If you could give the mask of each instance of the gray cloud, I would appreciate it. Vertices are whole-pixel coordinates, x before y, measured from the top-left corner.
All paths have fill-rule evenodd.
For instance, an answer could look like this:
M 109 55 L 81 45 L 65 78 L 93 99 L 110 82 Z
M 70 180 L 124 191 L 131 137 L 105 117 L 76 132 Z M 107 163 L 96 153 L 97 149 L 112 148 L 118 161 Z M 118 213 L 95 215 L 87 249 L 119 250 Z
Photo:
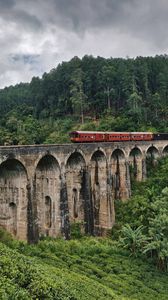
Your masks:
M 108 57 L 147 55 L 163 54 L 168 51 L 168 38 L 166 30 L 168 23 L 168 4 L 167 0 L 105 0 L 35 0 L 0 0 L 0 47 L 1 51 L 0 60 L 0 66 L 1 70 L 0 79 L 0 87 L 16 83 L 19 81 L 30 81 L 32 76 L 41 75 L 44 71 L 48 71 L 63 60 L 68 60 L 75 55 L 82 56 L 85 54 L 90 54 Z
M 23 10 L 18 7 L 17 6 L 17 0 L 4 0 L 6 1 L 0 0 L 0 18 L 5 20 L 6 22 L 7 20 L 11 23 L 12 22 L 17 24 L 21 26 L 24 26 L 27 30 L 29 26 L 30 30 L 32 28 L 38 29 L 38 28 L 42 27 L 42 23 L 39 21 L 41 20 L 36 17 L 36 11 L 34 14 L 30 13 L 25 10 Z
M 80 0 L 79 1 L 75 0 L 65 1 L 67 0 L 58 1 L 60 0 L 55 0 L 54 2 L 56 10 L 60 16 L 60 20 L 62 20 L 62 25 L 64 21 L 64 18 L 72 22 L 74 29 L 78 30 L 79 27 L 85 28 L 92 27 L 96 27 L 109 25 L 113 24 L 118 23 L 118 18 L 123 16 L 124 12 L 125 2 L 127 1 L 122 0 L 119 1 L 115 0 L 106 0 L 102 1 L 92 0 L 88 0 L 84 1 Z M 136 1 L 131 0 L 126 2 L 128 6 Z
M 0 0 L 0 10 L 2 11 L 4 9 L 9 9 L 14 6 L 15 2 L 14 0 L 4 0 L 6 1 Z

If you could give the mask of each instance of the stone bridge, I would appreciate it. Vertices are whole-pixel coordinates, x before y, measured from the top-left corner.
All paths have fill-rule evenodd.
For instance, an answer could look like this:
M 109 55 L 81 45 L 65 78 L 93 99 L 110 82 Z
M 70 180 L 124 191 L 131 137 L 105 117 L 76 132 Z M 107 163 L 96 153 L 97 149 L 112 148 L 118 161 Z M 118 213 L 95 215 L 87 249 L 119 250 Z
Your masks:
M 124 201 L 130 197 L 131 193 L 131 177 L 140 182 L 146 179 L 148 168 L 148 160 L 154 165 L 158 157 L 168 155 L 168 141 L 158 141 L 144 142 L 141 141 L 137 142 L 94 143 L 82 144 L 46 145 L 18 146 L 0 146 L 0 225 L 5 228 L 19 239 L 26 240 L 30 242 L 36 242 L 40 236 L 52 236 L 54 237 L 62 235 L 66 238 L 70 238 L 70 232 L 71 224 L 78 223 L 85 232 L 89 234 L 102 234 L 112 227 L 115 221 L 114 199 L 120 199 Z

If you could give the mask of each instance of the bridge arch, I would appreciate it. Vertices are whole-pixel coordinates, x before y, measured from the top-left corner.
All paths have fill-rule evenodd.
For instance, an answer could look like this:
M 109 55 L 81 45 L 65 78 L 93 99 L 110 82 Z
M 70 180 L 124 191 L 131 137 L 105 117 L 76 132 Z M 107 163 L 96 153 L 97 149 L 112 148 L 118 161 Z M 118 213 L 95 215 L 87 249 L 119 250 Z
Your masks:
M 83 164 L 86 165 L 86 158 L 83 152 L 83 150 L 82 152 L 79 148 L 78 151 L 76 148 L 73 152 L 69 153 L 67 157 L 65 159 L 65 163 L 66 169 L 73 160 L 78 160 L 80 164 L 83 160 Z
M 65 169 L 66 175 L 66 181 L 68 200 L 69 215 L 69 219 L 71 224 L 79 221 L 83 222 L 83 227 L 85 222 L 86 224 L 85 229 L 86 231 L 87 224 L 88 222 L 86 214 L 86 181 L 86 162 L 82 152 L 80 151 L 73 151 L 68 157 L 66 161 Z
M 130 182 L 129 171 L 129 167 L 127 162 L 126 161 L 126 157 L 125 152 L 121 149 L 117 148 L 112 152 L 111 159 L 111 164 L 112 184 L 112 190 L 113 198 L 116 199 L 127 199 L 129 196 L 129 191 L 128 182 Z
M 50 151 L 45 151 L 47 152 L 44 152 L 39 155 L 38 156 L 35 161 L 34 164 L 34 169 L 33 176 L 35 176 L 35 174 L 38 164 L 39 166 L 39 161 L 40 163 L 42 159 L 43 160 L 44 157 L 49 157 L 47 156 L 52 157 L 54 158 L 52 159 L 55 159 L 60 169 L 61 169 L 61 163 L 58 157 L 53 154 L 55 153 L 50 153 Z
M 26 163 L 24 157 L 23 157 L 20 155 L 15 155 L 11 152 L 6 155 L 4 155 L 0 158 L 2 158 L 0 161 L 0 165 L 8 161 L 12 161 L 13 160 L 19 162 L 25 169 L 25 170 L 28 178 L 28 173 L 26 167 Z
M 132 156 L 141 157 L 142 155 L 142 150 L 138 147 L 136 146 L 132 148 L 129 154 L 130 158 Z
M 71 169 L 76 168 L 80 169 L 86 167 L 86 161 L 84 157 L 83 153 L 82 153 L 79 151 L 75 151 L 71 153 L 66 160 L 66 169 Z
M 0 192 L 1 204 L 0 223 L 3 227 L 7 229 L 10 233 L 14 235 L 18 238 L 23 240 L 27 239 L 28 217 L 28 204 L 27 185 L 28 181 L 26 168 L 24 166 L 19 160 L 12 158 L 2 162 L 0 166 Z
M 168 145 L 167 145 L 163 148 L 162 153 L 163 156 L 168 156 Z
M 136 147 L 132 148 L 129 154 L 129 158 L 130 172 L 130 177 L 131 181 L 135 180 L 138 181 L 142 181 L 143 176 L 142 171 L 142 165 L 143 159 L 142 152 L 139 147 Z
M 111 157 L 113 159 L 117 159 L 117 157 L 121 159 L 125 159 L 125 155 L 126 156 L 124 151 L 122 150 L 124 149 L 117 148 L 113 150 Z
M 45 154 L 39 161 L 36 167 L 35 172 L 34 180 L 35 192 L 35 201 L 37 214 L 38 226 L 38 230 L 40 235 L 45 235 L 55 236 L 59 233 L 60 229 L 60 201 L 57 200 L 60 199 L 61 180 L 60 179 L 60 168 L 59 164 L 57 160 L 54 156 L 50 154 Z
M 157 164 L 157 160 L 159 157 L 159 152 L 158 148 L 152 145 L 146 150 L 146 167 L 147 177 L 151 171 L 152 167 L 155 167 Z
M 90 156 L 89 161 L 90 162 L 95 154 L 96 152 L 96 155 L 100 153 L 100 155 L 103 154 L 103 155 L 106 159 L 107 161 L 107 156 L 105 150 L 101 147 L 96 147 L 94 150 L 94 152 L 93 150 Z
M 148 147 L 146 151 L 146 157 L 151 157 L 151 156 L 156 159 L 157 158 L 159 157 L 159 152 L 158 148 L 152 145 Z
M 116 148 L 112 151 L 111 158 L 112 159 L 118 157 L 121 159 L 126 159 L 126 153 L 124 149 L 120 148 L 116 147 L 118 148 Z

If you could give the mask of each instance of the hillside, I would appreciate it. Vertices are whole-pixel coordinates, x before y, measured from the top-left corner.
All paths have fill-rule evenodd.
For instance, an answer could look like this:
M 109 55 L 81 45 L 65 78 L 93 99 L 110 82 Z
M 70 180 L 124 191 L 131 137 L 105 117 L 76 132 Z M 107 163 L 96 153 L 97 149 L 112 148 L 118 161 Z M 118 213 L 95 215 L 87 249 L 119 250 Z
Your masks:
M 67 132 L 76 129 L 96 130 L 141 131 L 151 130 L 154 131 L 167 132 L 168 128 L 168 114 L 167 110 L 168 96 L 168 59 L 167 55 L 152 57 L 138 57 L 134 59 L 111 58 L 107 59 L 100 57 L 95 58 L 92 56 L 85 55 L 82 59 L 75 57 L 68 62 L 64 62 L 48 73 L 44 73 L 42 78 L 34 77 L 30 83 L 23 84 L 23 83 L 0 90 L 0 144 L 28 144 L 65 142 L 69 141 Z
M 29 246 L 22 243 L 17 243 L 11 248 L 1 243 L 0 248 L 1 253 L 0 260 L 0 299 L 58 299 L 62 300 L 67 299 L 86 299 L 90 300 L 94 299 L 124 299 L 147 299 L 167 299 L 168 290 L 167 279 L 167 274 L 159 272 L 151 263 L 141 259 L 130 257 L 128 252 L 120 249 L 110 239 L 84 238 L 80 240 L 63 241 L 61 240 L 45 240 L 34 246 Z
M 72 227 L 72 239 L 68 241 L 61 239 L 55 239 L 49 238 L 41 239 L 37 245 L 28 245 L 24 242 L 20 242 L 12 239 L 4 230 L 0 229 L 0 299 L 58 299 L 62 300 L 66 299 L 97 300 L 101 299 L 132 300 L 146 300 L 166 300 L 168 293 L 168 259 L 168 236 L 167 232 L 168 228 L 168 181 L 167 177 L 168 167 L 168 159 L 164 158 L 152 169 L 147 181 L 142 183 L 134 183 L 134 189 L 132 198 L 127 202 L 124 203 L 117 201 L 115 205 L 116 211 L 116 225 L 107 238 L 98 238 L 86 236 L 81 237 L 80 228 L 77 224 Z

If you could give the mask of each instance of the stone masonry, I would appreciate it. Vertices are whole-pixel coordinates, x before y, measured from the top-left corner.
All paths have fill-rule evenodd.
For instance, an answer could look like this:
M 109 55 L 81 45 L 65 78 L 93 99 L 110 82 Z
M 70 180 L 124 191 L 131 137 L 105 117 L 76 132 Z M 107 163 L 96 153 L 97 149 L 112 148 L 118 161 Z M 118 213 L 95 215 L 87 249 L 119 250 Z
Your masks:
M 160 141 L 140 142 L 91 143 L 79 144 L 49 145 L 11 146 L 0 146 L 0 226 L 4 227 L 11 233 L 19 239 L 31 242 L 37 242 L 40 236 L 64 236 L 66 239 L 70 237 L 70 224 L 78 222 L 86 233 L 96 235 L 102 235 L 109 229 L 111 229 L 115 221 L 114 199 L 120 199 L 123 201 L 129 198 L 131 194 L 131 179 L 133 178 L 139 182 L 146 179 L 148 168 L 148 161 L 156 165 L 157 158 L 168 154 L 168 141 Z

